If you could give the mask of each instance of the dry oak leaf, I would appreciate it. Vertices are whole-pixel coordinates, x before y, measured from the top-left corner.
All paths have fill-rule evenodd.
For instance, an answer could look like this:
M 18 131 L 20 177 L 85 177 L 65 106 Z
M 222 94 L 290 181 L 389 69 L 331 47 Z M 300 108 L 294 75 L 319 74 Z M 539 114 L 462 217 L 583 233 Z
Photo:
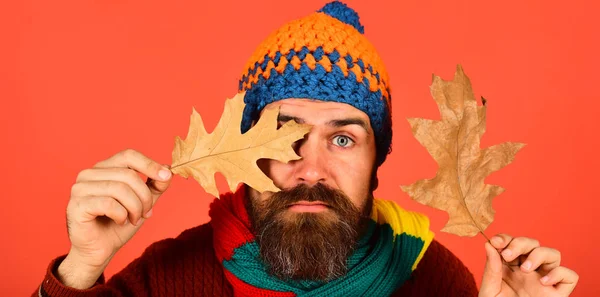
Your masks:
M 241 134 L 240 124 L 245 105 L 243 101 L 245 92 L 237 94 L 234 98 L 226 100 L 223 113 L 216 127 L 211 134 L 207 133 L 200 115 L 193 108 L 188 134 L 185 141 L 176 136 L 175 145 L 172 154 L 172 172 L 187 178 L 191 176 L 209 193 L 216 197 L 220 197 L 215 181 L 214 174 L 219 171 L 224 175 L 231 191 L 235 191 L 238 184 L 242 182 L 260 192 L 269 191 L 280 191 L 274 184 L 260 169 L 256 163 L 258 159 L 268 158 L 286 162 L 300 159 L 293 149 L 292 144 L 303 137 L 311 129 L 311 125 L 299 124 L 294 121 L 289 121 L 277 129 L 279 108 L 265 108 L 258 122 L 247 133 Z
M 442 231 L 462 236 L 473 236 L 485 230 L 493 221 L 495 212 L 492 206 L 492 199 L 505 190 L 500 186 L 485 184 L 484 179 L 493 172 L 513 162 L 515 154 L 526 144 L 507 142 L 480 150 L 480 140 L 486 128 L 486 100 L 482 98 L 483 106 L 478 106 L 473 93 L 470 81 L 463 71 L 462 67 L 458 65 L 453 81 L 445 81 L 434 75 L 431 88 L 431 93 L 438 106 L 441 116 L 440 121 L 418 118 L 408 118 L 414 136 L 423 145 L 438 164 L 438 170 L 434 179 L 422 179 L 408 186 L 401 187 L 410 197 L 418 202 L 447 212 L 450 218 Z

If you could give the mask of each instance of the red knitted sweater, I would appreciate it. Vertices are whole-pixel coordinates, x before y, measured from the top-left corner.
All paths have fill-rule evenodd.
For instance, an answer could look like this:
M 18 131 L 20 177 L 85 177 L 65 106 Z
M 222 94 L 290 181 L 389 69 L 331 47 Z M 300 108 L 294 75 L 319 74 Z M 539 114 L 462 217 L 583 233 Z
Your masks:
M 234 296 L 233 289 L 225 277 L 222 264 L 218 262 L 213 249 L 212 226 L 208 223 L 185 231 L 175 239 L 168 239 L 157 242 L 148 247 L 142 255 L 105 283 L 102 276 L 95 286 L 87 290 L 78 290 L 66 287 L 55 277 L 56 270 L 64 256 L 58 258 L 51 262 L 41 285 L 31 297 L 45 296 L 59 297 L 120 296 L 158 296 L 162 297 L 173 296 Z M 434 240 L 409 280 L 391 296 L 433 296 L 440 297 L 477 296 L 478 292 L 473 276 L 458 258 L 438 242 Z

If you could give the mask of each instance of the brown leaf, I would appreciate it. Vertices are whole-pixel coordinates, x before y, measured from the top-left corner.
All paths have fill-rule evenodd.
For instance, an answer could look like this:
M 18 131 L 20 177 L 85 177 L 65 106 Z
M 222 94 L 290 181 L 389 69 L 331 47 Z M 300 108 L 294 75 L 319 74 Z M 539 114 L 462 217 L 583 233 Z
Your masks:
M 258 122 L 247 133 L 241 134 L 240 125 L 245 105 L 243 101 L 244 93 L 239 93 L 234 98 L 226 100 L 223 113 L 215 129 L 211 134 L 207 134 L 201 117 L 194 108 L 191 116 L 188 134 L 185 141 L 176 136 L 175 145 L 172 154 L 172 172 L 187 178 L 191 176 L 200 183 L 205 190 L 216 197 L 219 196 L 214 177 L 215 172 L 221 172 L 225 177 L 231 191 L 235 191 L 238 184 L 242 182 L 259 191 L 280 191 L 273 183 L 260 169 L 256 164 L 256 160 L 266 158 L 278 160 L 284 162 L 300 159 L 293 149 L 292 144 L 303 137 L 311 129 L 310 125 L 299 124 L 294 121 L 289 121 L 277 129 L 277 120 L 279 108 L 265 108 Z
M 431 93 L 439 108 L 441 121 L 418 118 L 408 118 L 414 136 L 428 151 L 439 166 L 436 176 L 432 179 L 422 179 L 408 186 L 401 187 L 411 198 L 423 204 L 445 211 L 449 214 L 449 220 L 442 231 L 462 236 L 473 236 L 485 230 L 493 220 L 495 212 L 492 207 L 492 199 L 505 190 L 500 186 L 484 184 L 484 178 L 512 162 L 516 154 L 525 144 L 508 142 L 480 150 L 480 140 L 486 128 L 486 104 L 483 100 L 483 106 L 478 106 L 473 94 L 469 78 L 464 73 L 462 68 L 459 64 L 453 81 L 445 81 L 434 75 L 431 87 Z

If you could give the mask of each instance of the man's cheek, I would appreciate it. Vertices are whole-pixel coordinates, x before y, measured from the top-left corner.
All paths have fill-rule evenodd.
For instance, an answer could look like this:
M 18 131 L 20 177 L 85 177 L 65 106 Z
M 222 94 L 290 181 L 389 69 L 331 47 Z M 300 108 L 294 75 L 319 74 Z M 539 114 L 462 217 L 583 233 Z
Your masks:
M 283 189 L 287 186 L 291 177 L 291 173 L 293 172 L 293 168 L 291 164 L 268 159 L 261 159 L 256 163 L 259 167 L 273 182 L 278 188 Z

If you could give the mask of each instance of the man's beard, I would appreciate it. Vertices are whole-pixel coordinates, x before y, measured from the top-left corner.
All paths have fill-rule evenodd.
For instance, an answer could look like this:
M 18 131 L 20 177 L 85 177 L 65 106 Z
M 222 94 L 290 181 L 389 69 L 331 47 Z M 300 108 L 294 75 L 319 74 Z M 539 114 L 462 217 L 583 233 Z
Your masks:
M 346 261 L 354 250 L 359 236 L 372 208 L 372 196 L 371 194 L 361 212 L 344 193 L 320 183 L 311 187 L 301 184 L 291 189 L 274 193 L 266 202 L 250 197 L 248 208 L 259 247 L 261 258 L 265 262 L 270 273 L 282 279 L 329 281 L 344 275 L 347 271 Z M 292 212 L 288 209 L 291 204 L 301 201 L 320 201 L 327 204 L 327 210 L 315 213 Z

